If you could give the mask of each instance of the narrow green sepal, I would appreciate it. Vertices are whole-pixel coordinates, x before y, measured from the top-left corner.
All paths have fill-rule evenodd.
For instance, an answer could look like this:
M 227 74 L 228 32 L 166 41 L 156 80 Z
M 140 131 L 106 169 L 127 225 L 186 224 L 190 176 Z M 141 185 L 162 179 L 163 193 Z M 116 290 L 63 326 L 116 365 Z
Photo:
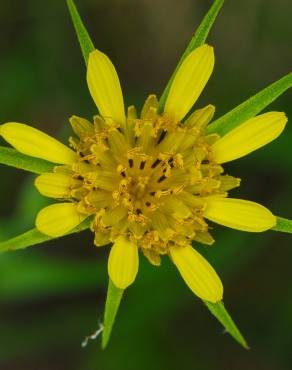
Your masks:
M 112 330 L 118 310 L 123 294 L 124 290 L 116 287 L 110 279 L 109 280 L 105 308 L 103 328 L 102 337 L 102 349 L 105 349 L 109 341 Z
M 0 242 L 0 253 L 3 252 L 19 250 L 35 245 L 40 244 L 53 239 L 57 239 L 41 233 L 35 228 L 24 233 L 12 238 L 2 242 Z M 90 219 L 88 218 L 68 233 L 63 236 L 68 235 L 82 231 L 90 227 Z
M 292 220 L 286 219 L 287 218 L 277 217 L 277 221 L 276 226 L 275 226 L 270 230 L 272 230 L 280 232 L 288 233 L 292 233 Z
M 52 172 L 56 164 L 46 161 L 42 159 L 31 157 L 23 154 L 12 148 L 0 146 L 0 163 L 9 166 L 14 167 L 37 174 L 48 172 Z
M 292 86 L 292 72 L 270 85 L 235 108 L 212 123 L 207 127 L 207 134 L 215 133 L 220 134 L 218 135 L 223 136 L 230 131 L 238 126 L 242 123 L 251 118 L 255 116 L 259 113 Z
M 78 39 L 81 49 L 85 62 L 86 66 L 87 65 L 90 52 L 94 51 L 95 49 L 94 45 L 84 24 L 79 14 L 75 4 L 73 0 L 66 0 L 67 4 L 72 20 Z
M 239 330 L 229 314 L 226 309 L 223 302 L 212 303 L 205 301 L 204 302 L 205 304 L 210 311 L 217 319 L 223 326 L 228 333 L 245 349 L 249 349 L 249 347 L 246 341 Z
M 161 96 L 159 103 L 159 109 L 161 113 L 163 111 L 168 94 L 175 75 L 183 61 L 193 50 L 200 46 L 204 44 L 215 20 L 225 0 L 215 0 L 213 4 L 208 12 L 203 19 L 192 38 L 177 65 Z

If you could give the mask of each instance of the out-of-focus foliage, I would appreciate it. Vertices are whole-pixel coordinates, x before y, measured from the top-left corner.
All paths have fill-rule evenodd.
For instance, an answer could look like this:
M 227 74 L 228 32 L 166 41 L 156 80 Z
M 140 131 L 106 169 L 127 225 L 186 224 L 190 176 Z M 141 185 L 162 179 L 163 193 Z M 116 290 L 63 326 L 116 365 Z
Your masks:
M 63 370 L 170 369 L 223 370 L 227 369 L 290 370 L 292 361 L 291 348 L 292 307 L 291 272 L 292 249 L 290 235 L 272 232 L 253 235 L 213 226 L 217 244 L 209 248 L 198 247 L 214 265 L 225 283 L 225 305 L 231 311 L 251 346 L 251 351 L 244 351 L 229 338 L 200 302 L 188 290 L 169 261 L 164 259 L 161 268 L 155 268 L 141 258 L 141 267 L 137 281 L 125 294 L 109 347 L 105 352 L 101 352 L 99 343 L 89 341 L 88 348 L 81 349 L 82 340 L 98 328 L 98 320 L 102 318 L 107 283 L 106 262 L 107 248 L 94 248 L 91 234 L 87 231 L 23 251 L 0 255 L 0 368 L 12 370 Z M 1 78 L 0 101 L 0 122 L 15 121 L 31 124 L 49 133 L 65 137 L 69 132 L 67 118 L 73 114 L 90 117 L 96 112 L 86 87 L 84 64 L 64 1 L 54 0 L 46 4 L 36 0 L 21 1 L 1 1 L 0 10 L 0 74 Z M 154 4 L 148 1 L 86 0 L 77 2 L 96 45 L 110 56 L 118 69 L 128 104 L 139 104 L 151 92 L 161 93 L 192 33 L 212 3 L 200 0 L 162 0 Z M 208 39 L 209 43 L 215 46 L 216 58 L 215 72 L 197 106 L 209 103 L 216 105 L 218 117 L 291 70 L 292 60 L 290 43 L 292 6 L 290 0 L 238 0 L 226 3 Z M 228 165 L 228 172 L 243 179 L 240 189 L 233 191 L 234 195 L 265 203 L 276 215 L 291 218 L 292 160 L 291 149 L 292 131 L 289 122 L 284 134 L 275 142 L 253 154 Z M 32 228 L 35 214 L 47 201 L 38 194 L 33 186 L 33 176 L 12 168 L 1 166 L 0 241 Z M 284 110 L 292 120 L 291 93 L 287 92 L 270 106 L 269 110 Z

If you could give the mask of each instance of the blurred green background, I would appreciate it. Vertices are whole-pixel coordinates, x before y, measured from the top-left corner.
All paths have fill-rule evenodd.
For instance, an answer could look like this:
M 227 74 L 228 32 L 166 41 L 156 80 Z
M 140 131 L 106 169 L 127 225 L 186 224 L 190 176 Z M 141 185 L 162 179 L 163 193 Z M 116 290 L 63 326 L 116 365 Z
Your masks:
M 108 250 L 94 248 L 91 233 L 85 232 L 18 252 L 0 255 L 0 370 L 147 370 L 176 369 L 211 370 L 239 369 L 260 370 L 290 370 L 292 366 L 292 274 L 291 263 L 292 259 L 291 236 L 271 231 L 263 234 L 249 234 L 214 226 L 215 245 L 203 251 L 222 277 L 225 287 L 225 304 L 251 345 L 251 351 L 245 351 L 230 338 L 202 304 L 187 288 L 170 262 L 165 257 L 161 268 L 154 268 L 142 258 L 138 279 L 125 294 L 109 347 L 105 352 L 101 351 L 99 339 L 91 343 L 84 349 L 80 348 L 82 340 L 97 329 L 102 318 L 107 283 L 106 262 Z M 96 112 L 85 83 L 85 67 L 64 1 L 1 0 L 0 9 L 0 122 L 15 121 L 31 124 L 59 137 L 66 137 L 68 117 L 73 114 L 90 117 Z M 211 4 L 211 0 L 161 0 L 154 2 L 143 0 L 79 0 L 77 4 L 97 47 L 109 55 L 118 70 L 127 104 L 136 103 L 139 107 L 148 93 L 160 94 L 193 32 Z M 216 51 L 216 66 L 214 74 L 196 107 L 209 103 L 216 105 L 218 117 L 267 85 L 290 71 L 292 62 L 291 28 L 292 0 L 227 0 L 208 39 Z M 289 124 L 284 134 L 276 141 L 259 151 L 226 166 L 227 172 L 242 178 L 242 187 L 232 195 L 264 203 L 277 215 L 292 218 L 292 147 L 292 128 Z M 1 165 L 0 241 L 32 228 L 35 215 L 47 201 L 39 196 L 33 186 L 33 176 Z M 284 110 L 292 120 L 291 91 L 271 105 L 268 110 Z

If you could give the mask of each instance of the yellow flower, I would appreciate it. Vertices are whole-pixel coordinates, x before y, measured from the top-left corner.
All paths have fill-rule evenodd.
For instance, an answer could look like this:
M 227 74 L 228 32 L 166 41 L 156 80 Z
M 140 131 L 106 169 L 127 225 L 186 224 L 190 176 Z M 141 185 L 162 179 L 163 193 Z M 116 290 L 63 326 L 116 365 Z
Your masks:
M 75 115 L 69 120 L 75 135 L 70 140 L 71 149 L 58 141 L 34 128 L 20 123 L 7 123 L 0 126 L 0 135 L 19 151 L 30 156 L 44 159 L 56 164 L 54 172 L 41 174 L 34 183 L 41 194 L 62 201 L 42 209 L 36 217 L 36 226 L 40 232 L 53 237 L 63 236 L 88 217 L 92 217 L 91 228 L 95 235 L 95 246 L 101 246 L 113 243 L 108 260 L 108 273 L 115 286 L 123 289 L 132 284 L 138 271 L 140 249 L 152 264 L 160 265 L 160 255 L 168 255 L 173 261 L 189 288 L 202 299 L 212 302 L 220 301 L 224 293 L 220 279 L 212 267 L 192 246 L 192 241 L 208 245 L 214 243 L 206 219 L 234 229 L 252 232 L 261 232 L 271 228 L 276 224 L 276 218 L 268 209 L 254 202 L 228 197 L 228 191 L 240 185 L 240 180 L 224 173 L 222 164 L 239 158 L 274 140 L 283 130 L 288 119 L 283 112 L 268 112 L 252 118 L 222 137 L 216 134 L 206 135 L 206 127 L 212 119 L 215 108 L 211 105 L 195 111 L 186 118 L 210 77 L 214 66 L 213 48 L 205 44 L 189 54 L 181 65 L 173 81 L 163 112 L 159 112 L 156 95 L 149 95 L 139 116 L 134 106 L 129 107 L 126 114 L 119 79 L 114 66 L 106 55 L 97 50 L 90 53 L 87 75 L 88 87 L 99 112 L 92 123 Z

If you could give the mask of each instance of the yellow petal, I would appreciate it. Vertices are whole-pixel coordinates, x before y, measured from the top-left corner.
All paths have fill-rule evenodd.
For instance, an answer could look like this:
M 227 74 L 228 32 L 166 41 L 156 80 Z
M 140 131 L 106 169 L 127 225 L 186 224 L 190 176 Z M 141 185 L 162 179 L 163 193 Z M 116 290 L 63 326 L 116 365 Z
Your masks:
M 149 111 L 152 107 L 153 110 L 153 108 L 158 110 L 159 104 L 158 100 L 156 96 L 157 95 L 152 94 L 148 96 L 143 106 L 141 113 L 141 119 L 148 119 Z
M 179 68 L 172 83 L 165 105 L 164 111 L 176 121 L 181 121 L 192 107 L 200 95 L 211 75 L 214 65 L 214 55 L 213 48 L 210 46 L 205 44 L 190 53 L 185 59 Z
M 251 232 L 260 232 L 265 231 L 276 225 L 276 218 L 268 209 L 261 205 L 251 201 L 231 198 L 210 197 L 206 198 L 207 206 L 204 213 L 204 217 L 219 224 L 235 229 Z
M 189 128 L 197 127 L 198 128 L 202 128 L 202 129 L 206 127 L 212 119 L 214 115 L 215 111 L 215 107 L 211 104 L 205 107 L 194 111 L 187 119 L 184 123 L 184 127 L 185 126 Z
M 19 123 L 12 122 L 10 123 L 6 123 L 0 126 L 0 135 L 10 144 L 21 153 L 34 157 L 43 159 L 54 163 L 65 164 L 72 164 L 76 159 L 76 153 L 66 146 L 57 140 L 39 130 L 27 125 Z
M 215 271 L 212 267 L 195 249 L 190 246 L 181 247 L 179 246 L 175 246 L 170 249 L 170 254 L 181 275 L 190 289 L 200 298 L 214 303 L 222 300 L 223 294 L 223 287 L 220 279 Z
M 125 289 L 134 282 L 138 271 L 139 262 L 138 249 L 137 245 L 131 242 L 124 237 L 119 237 L 115 242 L 112 247 L 110 253 L 108 261 L 108 270 L 109 276 L 115 286 L 121 289 Z
M 215 160 L 219 163 L 223 163 L 231 161 L 244 156 L 267 144 L 277 138 L 282 132 L 287 122 L 287 118 L 283 112 L 268 112 L 255 117 L 247 121 L 231 131 L 217 141 L 213 146 L 213 152 Z
M 52 237 L 58 237 L 63 235 L 70 231 L 81 223 L 87 216 L 79 213 L 77 210 L 76 204 L 72 203 L 57 203 L 44 208 L 38 213 L 36 220 L 36 228 L 41 232 Z
M 119 79 L 115 68 L 109 58 L 103 53 L 98 50 L 96 50 L 90 53 L 89 58 L 87 74 L 87 81 L 90 93 L 100 113 L 109 123 L 114 122 L 121 124 L 124 124 L 125 120 L 125 115 L 123 97 Z
M 80 183 L 82 183 L 78 180 L 74 180 L 71 176 L 69 176 L 63 173 L 44 173 L 36 178 L 35 182 L 35 186 L 41 194 L 48 197 L 57 198 L 68 198 L 73 187 L 74 187 Z
M 76 135 L 80 137 L 81 138 L 85 136 L 89 136 L 89 135 L 94 133 L 94 127 L 92 123 L 85 119 L 74 115 L 69 120 L 70 123 L 72 128 Z
M 128 107 L 127 111 L 127 115 L 128 119 L 132 120 L 137 118 L 137 111 L 134 105 L 132 105 Z
M 105 211 L 104 215 L 102 216 L 102 220 L 103 224 L 112 226 L 116 224 L 128 215 L 128 212 L 126 208 L 121 206 L 113 209 L 109 209 Z

